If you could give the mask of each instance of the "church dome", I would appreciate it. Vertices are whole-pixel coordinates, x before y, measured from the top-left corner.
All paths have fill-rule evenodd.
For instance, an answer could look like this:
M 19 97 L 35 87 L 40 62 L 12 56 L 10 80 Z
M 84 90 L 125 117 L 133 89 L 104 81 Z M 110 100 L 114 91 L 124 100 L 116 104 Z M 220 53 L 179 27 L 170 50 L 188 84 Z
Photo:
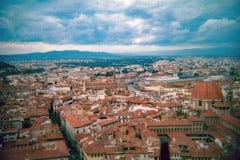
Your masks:
M 215 82 L 205 81 L 201 81 L 200 83 L 199 81 L 192 91 L 192 97 L 193 99 L 208 100 L 218 100 L 223 99 L 223 96 L 220 88 Z

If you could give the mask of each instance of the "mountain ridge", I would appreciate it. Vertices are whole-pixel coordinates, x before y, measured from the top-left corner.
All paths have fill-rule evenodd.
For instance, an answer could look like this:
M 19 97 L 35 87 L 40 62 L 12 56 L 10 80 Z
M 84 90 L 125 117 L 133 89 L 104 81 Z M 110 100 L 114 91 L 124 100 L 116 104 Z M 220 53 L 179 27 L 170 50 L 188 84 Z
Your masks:
M 37 52 L 21 54 L 0 55 L 1 62 L 2 61 L 8 62 L 11 61 L 21 61 L 42 60 L 47 60 L 78 59 L 105 59 L 126 58 L 133 57 L 152 56 L 177 57 L 181 57 L 185 56 L 187 57 L 191 56 L 204 57 L 235 57 L 239 58 L 240 56 L 239 52 L 239 48 L 226 48 L 222 48 L 200 49 L 179 50 L 175 51 L 159 51 L 147 53 L 148 52 L 142 53 L 144 52 L 127 54 L 125 53 L 120 53 L 98 52 L 82 51 L 74 50 L 55 51 L 43 52 Z
M 42 52 L 37 52 L 22 54 L 1 55 L 0 54 L 0 59 L 4 61 L 23 61 L 40 60 L 52 60 L 71 59 L 78 59 L 97 58 L 113 58 L 118 56 L 116 55 L 105 52 L 96 52 L 82 51 L 72 50 L 69 50 L 65 51 L 52 51 L 46 52 L 40 53 Z

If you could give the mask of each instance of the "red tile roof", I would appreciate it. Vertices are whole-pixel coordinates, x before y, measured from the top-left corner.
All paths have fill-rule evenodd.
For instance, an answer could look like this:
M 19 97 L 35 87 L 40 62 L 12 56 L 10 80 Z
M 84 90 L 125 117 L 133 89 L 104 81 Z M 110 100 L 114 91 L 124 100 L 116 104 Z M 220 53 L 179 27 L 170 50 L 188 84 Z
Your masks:
M 209 110 L 207 111 L 202 113 L 204 117 L 218 117 L 216 113 L 211 110 Z
M 29 112 L 30 117 L 34 117 L 47 116 L 48 118 L 49 114 L 47 107 L 46 109 L 39 108 L 35 108 L 37 109 L 30 109 Z
M 192 91 L 192 98 L 196 99 L 209 100 L 218 100 L 223 98 L 223 96 L 220 88 L 216 83 L 207 81 L 200 81 L 202 82 L 198 82 L 194 89 Z
M 37 144 L 38 147 L 34 148 L 33 146 L 17 147 L 6 148 L 1 150 L 0 151 L 0 155 L 1 159 L 5 159 L 7 160 L 12 159 L 10 160 L 29 159 L 33 160 L 48 159 L 54 159 L 58 158 L 59 159 L 68 157 L 69 159 L 70 154 L 65 141 L 63 140 L 57 140 L 59 141 L 55 141 L 51 142 L 52 146 L 48 145 Z
M 67 115 L 66 117 L 66 121 L 68 121 L 72 126 L 72 127 L 76 128 L 83 127 L 89 125 L 90 125 L 94 122 L 92 121 L 91 121 L 88 119 L 82 118 L 81 120 L 79 116 L 75 114 L 70 114 L 72 115 Z
M 85 152 L 88 154 L 103 154 L 104 152 L 104 147 L 100 144 L 99 144 L 94 143 L 89 145 L 85 147 L 84 148 Z
M 148 122 L 148 127 L 160 127 L 165 126 L 163 127 L 168 126 L 190 126 L 193 124 L 188 120 L 168 120 L 164 121 L 160 121 L 156 122 L 158 121 L 152 122 Z
M 236 118 L 231 116 L 232 115 L 226 114 L 222 114 L 221 116 L 220 114 L 220 119 L 226 122 L 227 122 L 232 125 L 236 127 L 240 128 L 240 120 Z
M 128 99 L 129 104 L 130 103 L 137 104 L 147 104 L 150 102 L 146 99 L 145 99 L 138 97 L 132 97 Z
M 59 140 L 61 141 L 54 141 L 54 144 L 56 147 L 52 149 L 47 149 L 49 148 L 34 150 L 30 153 L 30 159 L 36 160 L 41 159 L 49 159 L 68 157 L 70 156 L 69 149 L 68 149 L 65 141 L 63 140 Z
M 118 121 L 118 119 L 105 119 L 107 120 L 103 120 L 97 124 L 101 125 L 99 126 L 105 126 L 115 123 L 119 122 Z
M 78 134 L 75 136 L 76 140 L 80 141 L 81 140 L 87 137 L 88 137 L 88 135 L 83 133 L 79 133 L 81 134 Z
M 230 106 L 226 104 L 218 102 L 219 103 L 215 103 L 214 102 L 213 107 L 218 108 L 229 108 Z
M 159 138 L 157 134 L 157 133 L 154 132 L 147 129 L 143 130 L 142 129 L 142 133 L 145 138 L 151 138 L 149 137 L 154 138 L 158 139 Z
M 188 117 L 189 120 L 193 122 L 203 122 L 203 120 L 198 117 L 194 116 L 192 116 Z
M 63 137 L 61 133 L 56 133 L 48 132 L 48 134 L 47 132 L 45 136 L 47 140 L 59 140 L 63 139 Z

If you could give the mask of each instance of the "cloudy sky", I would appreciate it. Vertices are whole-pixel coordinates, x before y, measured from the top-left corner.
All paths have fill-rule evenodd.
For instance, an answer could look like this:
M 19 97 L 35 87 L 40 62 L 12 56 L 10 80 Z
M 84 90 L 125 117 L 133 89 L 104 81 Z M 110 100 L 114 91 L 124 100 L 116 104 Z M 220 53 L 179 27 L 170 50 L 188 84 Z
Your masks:
M 41 52 L 56 50 L 76 50 L 103 51 L 117 53 L 157 52 L 173 50 L 200 49 L 216 48 L 220 47 L 235 48 L 240 44 L 240 0 L 77 0 L 2 0 L 0 2 L 0 54 L 18 53 Z

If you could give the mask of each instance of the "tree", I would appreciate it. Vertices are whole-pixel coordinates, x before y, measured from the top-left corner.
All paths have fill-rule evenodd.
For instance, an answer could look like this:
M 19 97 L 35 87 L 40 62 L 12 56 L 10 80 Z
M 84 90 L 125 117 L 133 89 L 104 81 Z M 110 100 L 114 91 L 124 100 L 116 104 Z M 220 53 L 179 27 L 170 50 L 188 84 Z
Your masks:
M 107 72 L 105 76 L 107 76 L 108 77 L 113 75 L 113 72 Z
M 194 73 L 194 76 L 197 77 L 200 75 L 198 73 Z

